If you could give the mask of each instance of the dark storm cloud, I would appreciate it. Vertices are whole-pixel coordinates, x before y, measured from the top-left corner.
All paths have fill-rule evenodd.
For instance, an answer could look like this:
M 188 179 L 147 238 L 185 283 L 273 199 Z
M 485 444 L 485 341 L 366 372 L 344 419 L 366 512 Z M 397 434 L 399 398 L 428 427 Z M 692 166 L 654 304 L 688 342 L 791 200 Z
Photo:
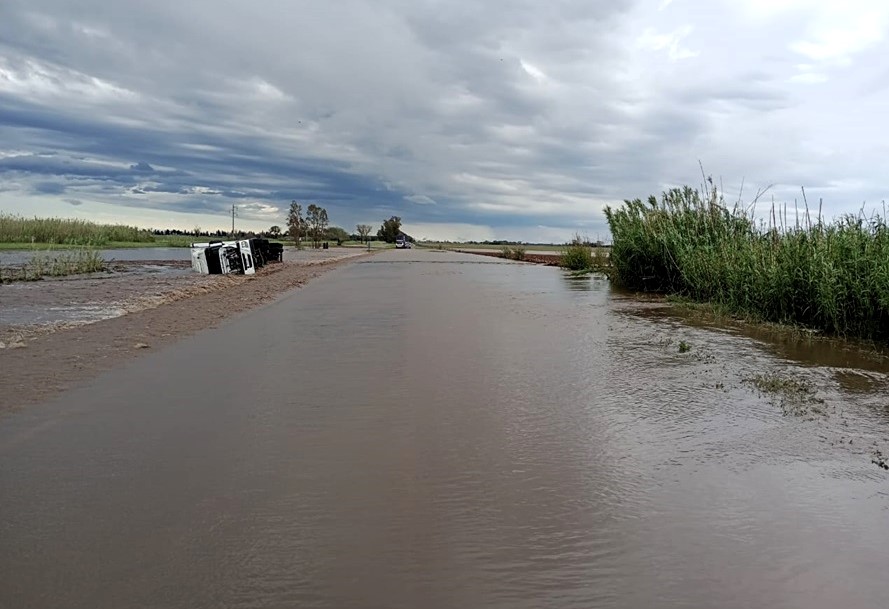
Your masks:
M 57 195 L 65 192 L 65 187 L 63 184 L 56 182 L 37 182 L 32 186 L 34 193 L 45 194 L 50 194 Z
M 748 189 L 774 181 L 788 197 L 802 184 L 830 196 L 844 190 L 853 199 L 879 199 L 885 152 L 871 137 L 888 112 L 877 97 L 855 97 L 874 83 L 858 77 L 882 56 L 888 11 L 875 1 L 849 0 L 854 5 L 717 1 L 702 7 L 678 0 L 566 0 L 499 3 L 390 0 L 341 2 L 265 0 L 221 4 L 212 0 L 107 3 L 103 0 L 7 0 L 0 4 L 0 191 L 107 203 L 141 210 L 188 211 L 218 216 L 236 203 L 255 219 L 278 218 L 291 199 L 322 201 L 346 225 L 397 212 L 415 222 L 479 224 L 532 234 L 539 226 L 603 228 L 602 205 L 700 179 L 698 159 L 735 189 L 744 177 Z M 830 81 L 830 95 L 816 88 Z

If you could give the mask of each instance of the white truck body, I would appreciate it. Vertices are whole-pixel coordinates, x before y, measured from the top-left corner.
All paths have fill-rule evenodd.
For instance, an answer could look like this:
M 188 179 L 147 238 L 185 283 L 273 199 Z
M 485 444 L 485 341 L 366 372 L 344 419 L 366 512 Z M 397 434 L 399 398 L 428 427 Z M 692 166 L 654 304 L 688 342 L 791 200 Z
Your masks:
M 200 243 L 193 243 L 191 249 L 192 268 L 196 271 L 203 274 L 223 274 L 240 273 L 251 275 L 256 273 L 256 263 L 249 239 L 238 241 L 227 241 Z

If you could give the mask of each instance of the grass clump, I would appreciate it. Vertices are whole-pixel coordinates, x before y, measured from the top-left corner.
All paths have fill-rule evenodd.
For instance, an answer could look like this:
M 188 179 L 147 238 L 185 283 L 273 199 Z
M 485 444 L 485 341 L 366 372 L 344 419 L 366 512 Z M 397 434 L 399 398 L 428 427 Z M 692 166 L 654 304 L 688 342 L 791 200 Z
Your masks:
M 508 259 L 519 261 L 524 261 L 526 258 L 526 248 L 522 245 L 517 245 L 513 246 L 503 246 L 501 249 L 501 257 Z
M 84 246 L 103 246 L 113 242 L 152 243 L 156 238 L 150 231 L 131 226 L 121 225 L 105 225 L 83 220 L 56 218 L 26 218 L 9 214 L 0 213 L 0 243 L 29 243 Z
M 591 247 L 583 243 L 578 236 L 563 251 L 560 258 L 559 265 L 563 268 L 574 271 L 585 271 L 592 270 L 595 265 L 593 251 Z
M 611 279 L 624 287 L 640 291 L 655 291 L 719 305 L 731 311 L 765 321 L 804 326 L 842 336 L 876 340 L 889 340 L 889 230 L 883 217 L 844 216 L 830 223 L 812 221 L 807 213 L 791 226 L 773 204 L 769 223 L 755 221 L 755 210 L 729 209 L 714 188 L 702 192 L 687 187 L 668 191 L 659 199 L 625 201 L 620 208 L 605 210 L 613 238 Z
M 18 281 L 34 281 L 47 277 L 57 277 L 106 271 L 106 264 L 99 252 L 91 248 L 82 248 L 82 249 L 53 252 L 48 251 L 38 253 L 22 266 L 13 268 L 0 268 L 0 283 Z
M 610 258 L 605 248 L 601 247 L 594 247 L 578 235 L 562 251 L 559 261 L 559 266 L 564 269 L 579 272 L 604 272 L 608 274 L 610 270 Z
M 762 393 L 773 396 L 778 402 L 782 409 L 785 416 L 790 415 L 800 417 L 807 417 L 811 420 L 815 415 L 822 416 L 828 416 L 825 408 L 823 399 L 816 397 L 816 390 L 806 381 L 774 373 L 756 374 L 747 380 Z
M 758 374 L 753 376 L 750 381 L 757 389 L 763 393 L 784 395 L 787 396 L 799 396 L 811 394 L 813 390 L 809 384 L 797 379 L 776 374 L 772 373 L 768 374 Z

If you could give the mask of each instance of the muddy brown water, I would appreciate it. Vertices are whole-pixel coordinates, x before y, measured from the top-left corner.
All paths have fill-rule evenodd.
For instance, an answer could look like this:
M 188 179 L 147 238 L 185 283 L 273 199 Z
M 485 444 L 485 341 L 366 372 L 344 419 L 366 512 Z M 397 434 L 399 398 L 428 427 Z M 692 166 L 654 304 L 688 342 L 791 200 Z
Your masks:
M 107 261 L 190 261 L 190 249 L 173 247 L 149 247 L 145 248 L 133 248 L 99 249 L 99 254 Z M 55 254 L 62 254 L 67 251 L 63 248 L 54 248 L 43 244 L 32 249 L 12 250 L 0 251 L 0 266 L 12 266 L 24 264 L 36 256 L 51 256 Z
M 571 278 L 554 269 L 448 252 L 389 251 L 333 271 L 274 304 L 124 366 L 52 402 L 0 418 L 0 607 L 505 607 L 873 608 L 889 606 L 889 474 L 871 463 L 872 451 L 888 452 L 887 370 L 878 358 L 802 359 L 765 337 L 697 325 L 611 290 L 606 280 Z M 775 395 L 761 395 L 747 379 L 756 374 L 784 375 L 810 384 L 823 415 L 785 416 Z
M 149 261 L 181 261 L 190 262 L 190 247 L 146 247 L 142 248 L 116 248 L 98 250 L 105 261 L 122 261 L 126 262 Z M 33 249 L 11 250 L 0 251 L 0 267 L 7 266 L 19 266 L 25 264 L 37 255 L 46 256 L 51 256 L 57 253 L 63 253 L 67 250 L 40 244 Z M 352 252 L 361 252 L 363 248 L 348 248 L 332 247 L 326 250 L 322 249 L 315 250 L 309 249 L 298 250 L 290 246 L 286 246 L 284 251 L 285 261 L 299 261 L 322 260 Z
M 94 322 L 119 316 L 128 311 L 143 308 L 152 301 L 161 300 L 171 293 L 194 286 L 212 284 L 219 280 L 218 276 L 200 276 L 190 266 L 190 250 L 186 248 L 134 248 L 115 250 L 101 250 L 102 255 L 110 262 L 106 271 L 60 277 L 48 277 L 36 282 L 16 282 L 0 284 L 0 339 L 21 332 L 29 333 L 69 325 Z M 284 254 L 285 261 L 303 264 L 315 264 L 329 260 L 362 255 L 366 252 L 361 248 L 336 248 L 313 250 L 287 247 Z M 26 263 L 36 252 L 28 250 L 0 252 L 0 266 Z

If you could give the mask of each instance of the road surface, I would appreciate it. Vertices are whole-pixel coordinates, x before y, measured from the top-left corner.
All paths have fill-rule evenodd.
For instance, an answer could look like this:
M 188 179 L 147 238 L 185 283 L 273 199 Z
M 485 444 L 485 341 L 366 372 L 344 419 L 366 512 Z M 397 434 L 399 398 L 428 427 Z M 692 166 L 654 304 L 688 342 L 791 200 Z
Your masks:
M 568 278 L 556 270 L 451 252 L 389 251 L 330 272 L 277 302 L 131 362 L 51 402 L 0 418 L 0 608 L 183 607 L 447 608 L 452 607 L 808 607 L 889 607 L 886 476 L 861 453 L 815 439 L 838 430 L 790 418 L 739 380 L 750 371 L 792 365 L 752 341 L 639 314 L 637 301 L 614 294 L 604 280 Z M 886 432 L 855 412 L 856 396 L 849 396 L 844 417 L 861 434 Z M 683 357 L 669 341 L 681 336 L 694 350 Z

